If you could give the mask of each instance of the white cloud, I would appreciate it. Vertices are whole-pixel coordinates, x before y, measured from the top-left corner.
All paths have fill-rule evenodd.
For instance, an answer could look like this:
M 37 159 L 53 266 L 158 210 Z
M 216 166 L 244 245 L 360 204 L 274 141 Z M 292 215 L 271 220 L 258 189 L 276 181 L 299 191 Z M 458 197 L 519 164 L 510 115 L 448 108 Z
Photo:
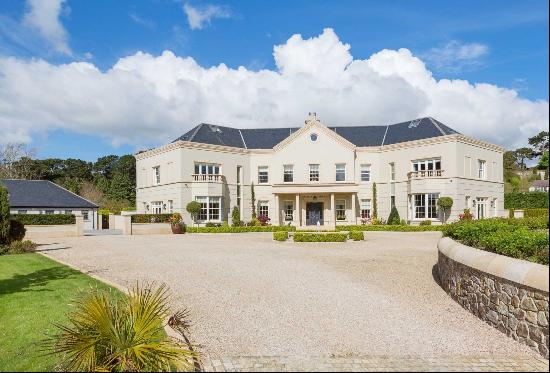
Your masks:
M 155 22 L 149 19 L 145 18 L 142 17 L 134 13 L 130 13 L 129 16 L 135 23 L 139 25 L 150 29 L 155 27 L 156 26 Z
M 49 42 L 56 51 L 68 55 L 73 55 L 68 43 L 68 35 L 60 20 L 60 15 L 62 11 L 68 11 L 64 6 L 65 0 L 27 0 L 27 10 L 23 18 L 23 24 L 33 29 L 37 30 L 44 39 Z
M 547 100 L 533 101 L 519 97 L 516 91 L 489 84 L 472 84 L 463 80 L 435 79 L 422 61 L 406 49 L 383 50 L 363 60 L 352 58 L 349 45 L 342 43 L 330 28 L 317 37 L 305 40 L 299 35 L 294 35 L 284 44 L 273 48 L 277 70 L 252 71 L 242 67 L 232 69 L 223 64 L 208 68 L 200 66 L 192 57 L 178 57 L 168 50 L 156 57 L 142 52 L 121 59 L 110 69 L 103 72 L 88 61 L 54 65 L 42 60 L 25 60 L 0 57 L 0 115 L 1 141 L 29 141 L 30 137 L 56 129 L 103 136 L 114 144 L 128 143 L 137 147 L 161 144 L 172 140 L 200 122 L 206 122 L 245 127 L 300 126 L 309 111 L 317 112 L 323 123 L 334 125 L 376 125 L 393 123 L 431 115 L 464 134 L 508 146 L 524 145 L 527 137 L 548 128 L 549 105 Z
M 431 65 L 438 70 L 449 72 L 458 72 L 467 67 L 479 66 L 482 62 L 482 58 L 486 56 L 489 52 L 489 48 L 487 45 L 479 43 L 471 43 L 467 44 L 456 40 L 453 40 L 441 46 L 431 49 L 422 56 Z
M 211 24 L 211 20 L 215 18 L 229 18 L 231 15 L 231 13 L 227 7 L 216 5 L 209 4 L 205 6 L 201 7 L 195 7 L 189 4 L 190 3 L 185 3 L 183 6 L 184 13 L 186 14 L 189 25 L 192 30 L 198 29 L 202 29 L 206 26 Z

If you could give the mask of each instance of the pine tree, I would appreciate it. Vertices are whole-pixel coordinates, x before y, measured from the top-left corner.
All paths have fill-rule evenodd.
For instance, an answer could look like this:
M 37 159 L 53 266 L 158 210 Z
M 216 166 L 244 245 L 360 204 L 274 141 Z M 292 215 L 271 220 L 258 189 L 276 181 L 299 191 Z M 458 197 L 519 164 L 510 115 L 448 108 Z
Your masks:
M 398 210 L 397 209 L 394 205 L 391 210 L 390 214 L 388 218 L 387 224 L 390 225 L 398 225 L 402 222 L 401 221 Z
M 9 243 L 10 225 L 10 218 L 9 205 L 8 192 L 6 188 L 0 183 L 0 244 L 5 244 Z
M 256 213 L 255 198 L 254 184 L 252 181 L 251 186 L 251 203 L 252 219 L 256 219 L 257 217 Z
M 377 203 L 377 188 L 376 183 L 373 183 L 373 212 L 372 216 L 375 220 L 376 219 L 378 218 Z

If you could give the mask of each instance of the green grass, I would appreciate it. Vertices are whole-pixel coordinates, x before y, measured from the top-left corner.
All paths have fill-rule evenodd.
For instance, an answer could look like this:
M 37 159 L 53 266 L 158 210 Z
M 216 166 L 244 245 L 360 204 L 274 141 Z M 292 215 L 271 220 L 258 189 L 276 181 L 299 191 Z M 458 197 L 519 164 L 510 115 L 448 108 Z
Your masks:
M 55 331 L 52 323 L 64 323 L 66 319 L 66 314 L 72 309 L 71 302 L 88 289 L 92 287 L 100 289 L 111 289 L 118 294 L 119 291 L 82 273 L 37 254 L 23 254 L 0 256 L 0 371 L 50 371 L 55 370 L 57 357 L 50 355 L 45 356 L 40 350 L 39 342 L 47 335 Z

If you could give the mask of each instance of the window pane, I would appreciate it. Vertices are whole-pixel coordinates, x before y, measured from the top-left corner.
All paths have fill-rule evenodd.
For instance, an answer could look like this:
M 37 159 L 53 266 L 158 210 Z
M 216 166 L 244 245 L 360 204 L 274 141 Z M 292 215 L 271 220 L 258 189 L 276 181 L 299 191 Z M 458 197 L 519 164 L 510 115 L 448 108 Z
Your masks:
M 195 174 L 199 174 L 200 172 L 200 166 L 199 164 L 195 164 L 194 168 L 194 172 Z
M 370 181 L 370 165 L 362 165 L 361 168 L 361 181 Z
M 284 165 L 284 182 L 293 182 L 293 166 L 291 165 Z
M 423 194 L 418 194 L 414 195 L 414 209 L 415 217 L 416 219 L 420 219 L 425 218 L 425 212 L 426 208 L 425 203 L 425 195 Z
M 319 165 L 317 164 L 310 164 L 310 181 L 319 181 Z

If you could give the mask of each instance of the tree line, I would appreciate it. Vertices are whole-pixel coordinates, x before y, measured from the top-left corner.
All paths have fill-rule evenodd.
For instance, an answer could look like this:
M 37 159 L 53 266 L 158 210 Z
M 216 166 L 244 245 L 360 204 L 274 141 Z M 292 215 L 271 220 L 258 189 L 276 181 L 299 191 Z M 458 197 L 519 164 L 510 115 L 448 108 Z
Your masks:
M 529 146 L 520 148 L 514 150 L 506 151 L 504 155 L 504 178 L 506 191 L 511 192 L 516 192 L 527 191 L 530 181 L 541 179 L 541 175 L 537 171 L 544 171 L 544 178 L 548 180 L 549 162 L 549 131 L 543 131 L 538 134 L 528 139 Z M 532 167 L 528 167 L 528 161 L 537 160 L 536 166 Z
M 0 179 L 24 179 L 49 180 L 97 204 L 103 208 L 115 211 L 130 207 L 135 205 L 135 192 L 136 172 L 135 159 L 133 155 L 109 155 L 98 158 L 95 163 L 73 158 L 61 159 L 57 158 L 35 159 L 33 151 L 28 149 L 22 144 L 8 144 L 0 147 Z

